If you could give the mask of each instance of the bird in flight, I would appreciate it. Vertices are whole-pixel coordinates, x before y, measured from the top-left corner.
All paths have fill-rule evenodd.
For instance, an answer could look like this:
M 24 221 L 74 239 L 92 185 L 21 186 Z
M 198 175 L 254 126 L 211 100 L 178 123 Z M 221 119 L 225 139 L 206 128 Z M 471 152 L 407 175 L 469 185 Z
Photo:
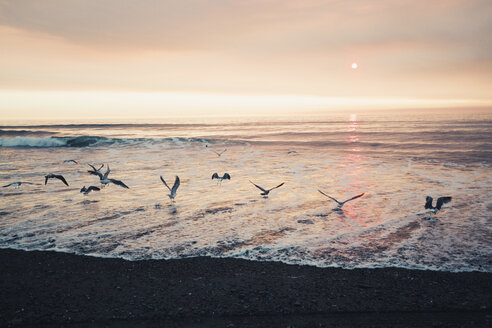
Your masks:
M 109 165 L 107 165 L 107 169 L 104 175 L 98 171 L 92 173 L 98 175 L 100 179 L 100 183 L 104 186 L 105 186 L 110 183 L 112 183 L 120 186 L 124 188 L 129 189 L 129 188 L 126 184 L 119 180 L 113 179 L 108 178 L 108 176 L 111 171 Z
M 178 176 L 176 174 L 174 184 L 172 188 L 171 189 L 161 175 L 160 178 L 163 183 L 169 189 L 170 193 L 168 196 L 173 202 L 176 195 L 177 189 L 179 188 L 180 184 L 180 180 Z
M 255 186 L 262 191 L 261 195 L 265 196 L 265 199 L 270 192 L 271 191 L 284 185 L 284 182 L 283 182 L 275 187 L 269 189 L 265 189 L 262 187 L 256 184 L 249 180 L 249 182 L 253 184 Z
M 84 186 L 83 186 L 80 191 L 82 193 L 85 195 L 86 195 L 92 191 L 100 191 L 100 188 L 99 188 L 95 186 L 90 186 L 87 188 Z
M 436 206 L 432 206 L 433 198 L 429 196 L 426 196 L 426 198 L 425 209 L 429 209 L 434 213 L 436 213 L 442 208 L 443 204 L 450 202 L 452 199 L 453 198 L 448 196 L 440 197 L 438 198 L 436 202 Z
M 102 165 L 97 169 L 92 165 L 91 164 L 87 164 L 92 168 L 92 170 L 88 170 L 87 172 L 93 175 L 99 175 L 100 171 L 104 166 L 104 164 L 100 164 Z
M 16 181 L 18 182 L 14 182 L 3 186 L 1 187 L 7 187 L 12 186 L 16 188 L 19 188 L 22 184 L 39 185 L 41 184 L 35 183 L 19 181 Z
M 214 150 L 212 150 L 219 158 L 225 151 L 226 153 L 227 149 L 225 149 L 221 152 L 220 153 Z
M 321 194 L 329 198 L 334 201 L 338 204 L 338 207 L 335 209 L 333 210 L 341 210 L 341 209 L 345 203 L 363 196 L 365 193 L 360 194 L 350 198 L 342 202 L 341 202 L 334 198 L 326 194 L 320 190 L 318 190 Z
M 212 176 L 212 180 L 215 179 L 217 179 L 220 183 L 223 180 L 230 180 L 231 178 L 231 176 L 227 173 L 223 173 L 225 174 L 221 177 L 219 176 L 217 172 L 215 172 Z
M 62 175 L 58 175 L 52 174 L 51 173 L 45 176 L 45 185 L 47 184 L 48 180 L 54 178 L 58 179 L 63 182 L 66 186 L 70 186 L 69 185 L 66 180 Z
M 75 164 L 79 164 L 78 163 L 76 160 L 72 159 L 68 160 L 64 160 L 64 163 L 70 163 L 71 162 Z

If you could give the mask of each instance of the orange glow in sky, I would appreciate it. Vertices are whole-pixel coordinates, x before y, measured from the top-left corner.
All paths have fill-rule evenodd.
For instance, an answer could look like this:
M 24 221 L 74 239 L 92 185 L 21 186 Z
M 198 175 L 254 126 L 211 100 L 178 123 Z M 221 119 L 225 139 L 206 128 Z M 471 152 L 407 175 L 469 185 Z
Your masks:
M 0 0 L 0 37 L 2 50 L 0 64 L 0 114 L 3 119 L 21 119 L 30 116 L 71 118 L 84 117 L 143 116 L 267 114 L 275 115 L 314 110 L 322 113 L 333 109 L 435 107 L 492 107 L 492 51 L 488 46 L 492 9 L 491 1 L 479 0 L 427 1 L 358 1 L 285 0 L 255 1 L 202 0 L 125 2 L 118 1 L 54 0 L 48 2 Z

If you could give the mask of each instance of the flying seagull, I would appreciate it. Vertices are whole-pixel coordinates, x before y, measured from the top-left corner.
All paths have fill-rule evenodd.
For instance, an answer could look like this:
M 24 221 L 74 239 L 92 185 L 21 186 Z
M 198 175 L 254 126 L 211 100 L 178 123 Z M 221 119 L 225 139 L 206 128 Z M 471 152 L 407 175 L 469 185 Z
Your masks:
M 341 210 L 341 209 L 345 203 L 363 196 L 365 193 L 360 194 L 346 200 L 342 202 L 341 202 L 330 196 L 326 194 L 320 190 L 318 190 L 321 194 L 329 198 L 334 201 L 338 204 L 338 207 L 334 210 Z
M 90 186 L 87 188 L 84 186 L 83 186 L 80 191 L 82 193 L 85 195 L 86 195 L 92 191 L 100 191 L 100 188 L 99 188 L 95 186 Z
M 283 182 L 277 186 L 269 189 L 265 189 L 249 180 L 249 182 L 253 184 L 255 186 L 262 191 L 261 195 L 265 196 L 265 197 L 274 189 L 281 187 L 283 184 L 284 186 L 284 182 Z
M 173 202 L 176 195 L 177 190 L 180 185 L 180 180 L 178 176 L 175 177 L 175 181 L 173 186 L 171 189 L 168 185 L 161 175 L 160 178 L 163 183 L 169 189 L 170 193 L 168 196 Z
M 452 197 L 447 196 L 443 197 L 439 197 L 436 202 L 436 206 L 434 208 L 433 204 L 432 206 L 433 198 L 429 196 L 426 196 L 426 198 L 425 209 L 429 209 L 434 213 L 435 213 L 440 210 L 443 205 L 444 204 L 450 202 L 452 199 Z
M 75 160 L 71 159 L 69 160 L 64 160 L 64 163 L 70 163 L 71 162 L 75 164 L 77 164 L 79 163 Z
M 105 186 L 106 185 L 110 183 L 112 183 L 120 186 L 124 188 L 129 189 L 129 187 L 121 181 L 119 180 L 113 179 L 109 179 L 108 176 L 110 172 L 109 164 L 108 166 L 107 164 L 107 169 L 104 175 L 99 172 L 95 172 L 94 174 L 98 175 L 100 179 L 100 183 Z
M 69 185 L 65 179 L 62 175 L 58 175 L 52 174 L 51 173 L 45 176 L 45 185 L 46 185 L 49 179 L 55 178 L 61 180 L 66 186 L 70 186 Z
M 22 184 L 39 185 L 41 184 L 28 182 L 18 181 L 18 182 L 14 182 L 3 186 L 1 187 L 7 187 L 12 186 L 16 188 L 19 188 Z
M 102 165 L 97 169 L 92 165 L 91 164 L 87 164 L 92 168 L 92 170 L 88 170 L 87 172 L 93 175 L 97 175 L 99 176 L 100 171 L 104 166 L 104 164 L 100 164 Z
M 230 181 L 231 177 L 228 173 L 223 173 L 225 174 L 221 177 L 219 176 L 217 172 L 212 175 L 212 180 L 215 179 L 216 179 L 220 182 L 225 179 Z
M 219 152 L 214 151 L 216 150 L 212 150 L 219 158 L 225 151 L 226 153 L 227 149 L 224 149 L 223 151 L 219 153 Z

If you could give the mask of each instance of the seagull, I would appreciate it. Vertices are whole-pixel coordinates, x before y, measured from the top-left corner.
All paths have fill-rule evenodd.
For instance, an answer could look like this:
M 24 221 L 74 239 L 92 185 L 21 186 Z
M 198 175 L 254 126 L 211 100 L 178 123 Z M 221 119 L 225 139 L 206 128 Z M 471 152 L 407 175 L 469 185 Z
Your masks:
M 270 189 L 265 190 L 265 189 L 249 180 L 249 182 L 253 184 L 255 186 L 262 191 L 261 195 L 265 196 L 265 199 L 271 190 L 281 187 L 285 183 L 283 182 L 277 186 Z
M 3 187 L 15 186 L 13 187 L 18 188 L 23 184 L 38 185 L 39 185 L 41 184 L 28 182 L 18 181 L 18 182 L 15 182 L 2 186 Z
M 86 195 L 92 191 L 100 191 L 100 188 L 99 188 L 95 186 L 90 186 L 87 188 L 84 186 L 83 186 L 80 191 L 82 193 L 85 195 Z
M 365 193 L 360 194 L 346 200 L 342 202 L 340 202 L 334 198 L 326 194 L 320 190 L 318 189 L 319 192 L 323 195 L 329 198 L 334 201 L 338 204 L 338 207 L 335 209 L 333 210 L 341 210 L 341 209 L 346 202 L 356 199 L 363 196 Z
M 447 196 L 443 197 L 439 197 L 436 202 L 436 207 L 432 206 L 433 198 L 429 196 L 426 196 L 425 210 L 426 209 L 430 209 L 433 213 L 437 213 L 441 208 L 443 204 L 450 202 L 452 199 L 452 197 Z
M 108 176 L 110 172 L 109 164 L 108 166 L 107 164 L 107 169 L 104 175 L 97 171 L 93 173 L 97 175 L 98 175 L 100 179 L 100 183 L 105 186 L 106 185 L 110 183 L 112 183 L 121 186 L 121 187 L 129 189 L 129 187 L 121 181 L 119 180 L 113 179 L 109 179 Z
M 165 181 L 161 175 L 160 178 L 163 183 L 169 189 L 170 193 L 168 196 L 173 202 L 176 195 L 177 190 L 180 185 L 180 180 L 178 176 L 175 177 L 175 181 L 173 186 L 171 189 Z
M 223 173 L 225 174 L 221 177 L 217 174 L 219 173 L 214 173 L 212 176 L 212 180 L 215 179 L 216 179 L 220 182 L 225 179 L 230 180 L 231 178 L 231 176 L 227 173 Z
M 52 174 L 51 173 L 45 176 L 45 185 L 46 185 L 49 179 L 54 178 L 61 180 L 66 186 L 70 186 L 69 185 L 65 179 L 62 175 L 58 175 Z
M 100 164 L 102 165 L 97 169 L 92 165 L 91 164 L 87 164 L 92 168 L 92 170 L 88 170 L 87 172 L 93 175 L 99 175 L 100 171 L 104 166 L 104 164 Z
M 219 153 L 219 152 L 214 151 L 216 150 L 212 150 L 219 158 L 225 151 L 226 153 L 227 149 L 224 149 L 223 151 Z
M 79 163 L 75 160 L 71 159 L 69 160 L 64 160 L 64 163 L 70 163 L 71 162 L 75 164 L 77 164 Z

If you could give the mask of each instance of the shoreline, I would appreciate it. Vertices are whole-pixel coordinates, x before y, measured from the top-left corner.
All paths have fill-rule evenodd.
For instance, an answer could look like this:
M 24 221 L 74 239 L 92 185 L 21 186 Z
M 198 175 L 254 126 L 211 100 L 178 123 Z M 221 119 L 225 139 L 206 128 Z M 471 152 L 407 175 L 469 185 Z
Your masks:
M 79 327 L 106 326 L 135 326 L 156 327 L 164 323 L 170 327 L 186 325 L 206 327 L 225 326 L 285 326 L 292 324 L 297 327 L 307 326 L 311 323 L 321 326 L 352 326 L 369 325 L 415 327 L 428 325 L 465 326 L 489 326 L 492 322 L 492 272 L 450 272 L 393 268 L 359 269 L 324 268 L 230 258 L 195 257 L 182 259 L 129 261 L 123 259 L 94 257 L 47 251 L 26 251 L 0 248 L 0 289 L 3 295 L 0 299 L 0 326 L 59 325 L 71 325 Z

